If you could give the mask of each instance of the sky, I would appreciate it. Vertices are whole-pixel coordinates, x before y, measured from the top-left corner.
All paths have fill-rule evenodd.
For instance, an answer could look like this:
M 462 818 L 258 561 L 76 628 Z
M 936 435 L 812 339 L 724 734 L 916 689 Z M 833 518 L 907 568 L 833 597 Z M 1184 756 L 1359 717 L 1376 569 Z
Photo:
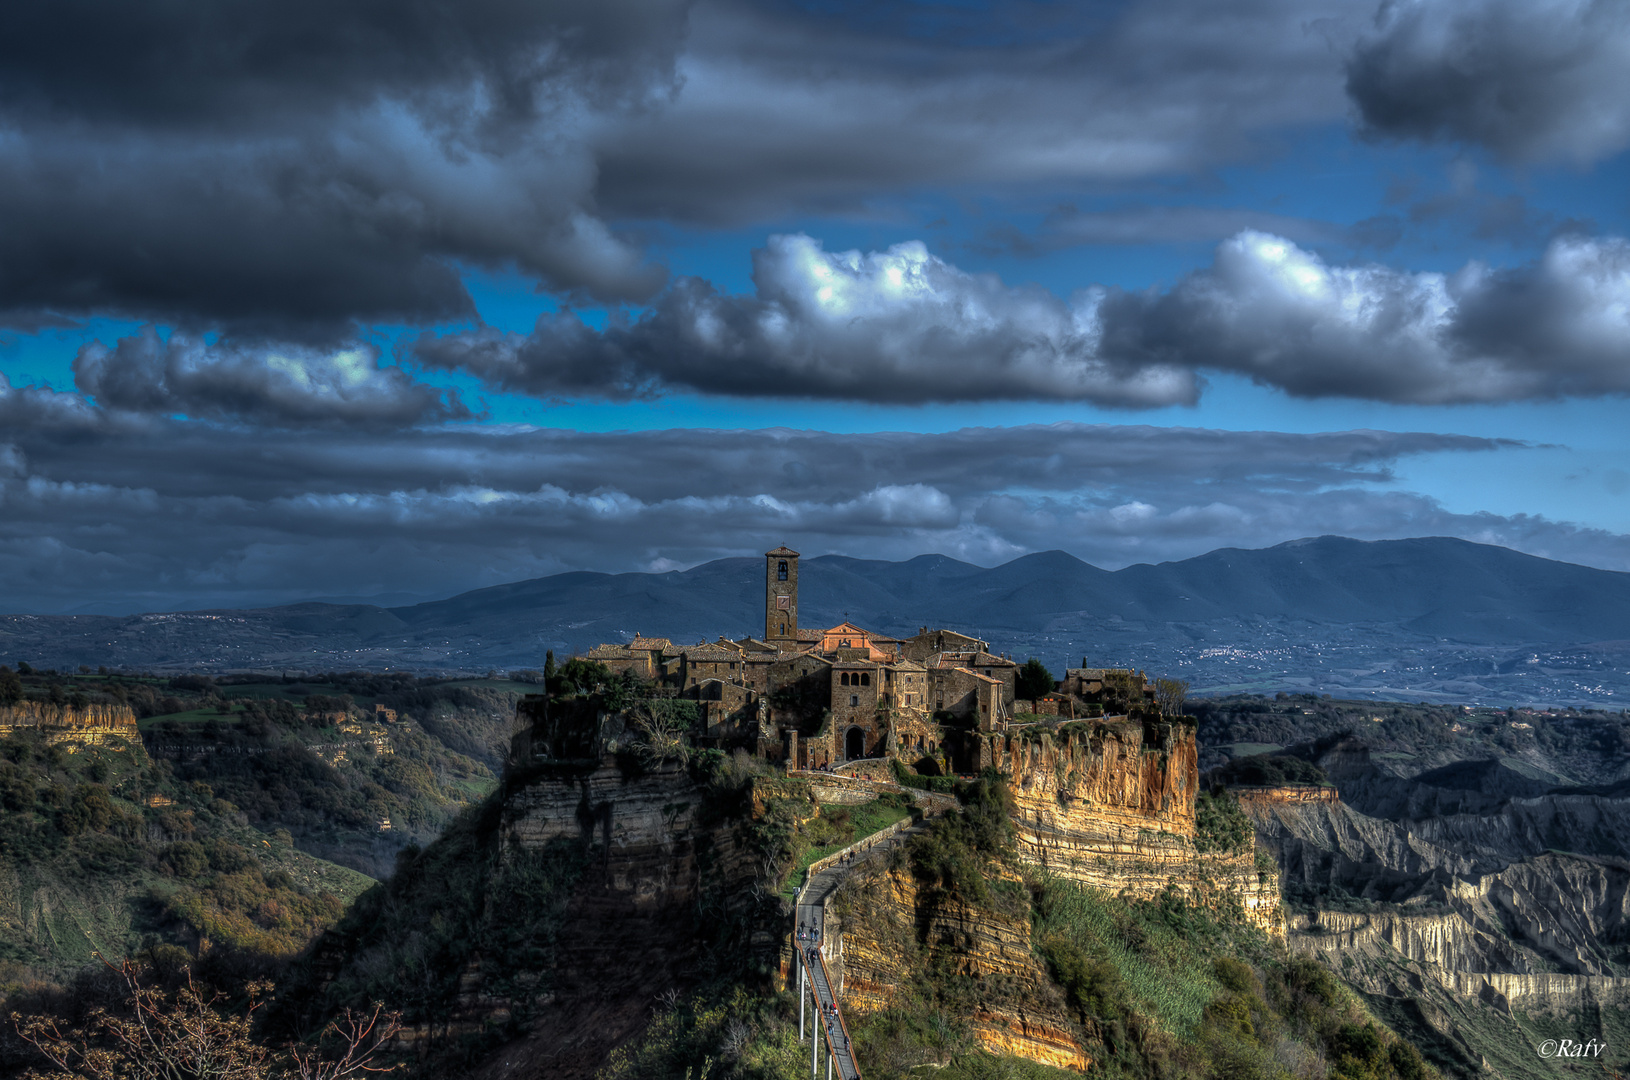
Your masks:
M 1111 3 L 662 0 L 13 1 L 0 14 L 0 611 L 125 613 L 351 598 L 397 603 L 563 571 L 666 571 L 776 547 L 890 560 L 937 552 L 983 565 L 1056 548 L 1108 568 L 1333 533 L 1367 539 L 1447 534 L 1608 569 L 1630 570 L 1630 7 L 1617 0 L 1128 0 Z

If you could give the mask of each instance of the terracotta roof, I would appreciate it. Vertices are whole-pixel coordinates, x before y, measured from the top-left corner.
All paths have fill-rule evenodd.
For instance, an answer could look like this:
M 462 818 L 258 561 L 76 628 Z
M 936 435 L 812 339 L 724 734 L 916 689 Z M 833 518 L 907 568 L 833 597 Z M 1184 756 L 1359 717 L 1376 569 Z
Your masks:
M 784 545 L 765 553 L 767 557 L 799 557 L 799 553 L 790 549 Z
M 636 636 L 627 647 L 632 650 L 669 650 L 673 648 L 672 640 L 665 638 L 649 638 Z
M 1001 680 L 993 678 L 967 668 L 957 668 L 960 670 L 982 682 L 998 685 L 1003 685 Z

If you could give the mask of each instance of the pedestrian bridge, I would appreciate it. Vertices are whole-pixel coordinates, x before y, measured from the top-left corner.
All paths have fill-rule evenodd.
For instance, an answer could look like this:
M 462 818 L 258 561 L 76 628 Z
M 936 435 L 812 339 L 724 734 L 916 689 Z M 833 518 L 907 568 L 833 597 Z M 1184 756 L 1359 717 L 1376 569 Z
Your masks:
M 824 1055 L 826 1080 L 860 1080 L 861 1075 L 839 999 L 841 988 L 834 984 L 826 961 L 831 944 L 825 931 L 826 902 L 854 869 L 872 859 L 882 857 L 925 828 L 929 818 L 957 805 L 954 799 L 933 796 L 921 804 L 926 816 L 918 823 L 899 822 L 813 864 L 797 896 L 794 917 L 793 944 L 795 974 L 799 1004 L 799 1037 L 802 1042 L 809 1028 L 811 1080 L 821 1080 L 821 1063 Z

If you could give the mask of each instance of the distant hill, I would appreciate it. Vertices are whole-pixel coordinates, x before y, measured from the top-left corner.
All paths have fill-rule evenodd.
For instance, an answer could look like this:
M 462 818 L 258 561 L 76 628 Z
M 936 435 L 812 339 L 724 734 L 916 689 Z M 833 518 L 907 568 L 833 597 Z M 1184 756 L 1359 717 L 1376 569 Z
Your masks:
M 1611 660 L 1630 640 L 1630 574 L 1592 569 L 1447 537 L 1372 542 L 1321 536 L 1258 550 L 1222 549 L 1192 559 L 1106 571 L 1060 551 L 1035 553 L 989 569 L 932 554 L 897 563 L 828 556 L 807 559 L 802 568 L 801 622 L 812 627 L 845 619 L 898 635 L 932 624 L 978 633 L 1006 651 L 1034 653 L 1056 668 L 1097 652 L 1105 663 L 1128 663 L 1190 676 L 1198 687 L 1373 689 L 1384 696 L 1494 692 L 1488 681 L 1509 683 L 1518 697 L 1611 701 L 1620 666 Z M 137 616 L 0 616 L 0 658 L 46 665 L 310 669 L 399 667 L 469 669 L 540 666 L 546 648 L 565 653 L 639 632 L 685 642 L 761 631 L 762 561 L 743 557 L 662 574 L 573 572 L 477 590 L 442 600 L 397 607 L 308 603 L 277 608 Z

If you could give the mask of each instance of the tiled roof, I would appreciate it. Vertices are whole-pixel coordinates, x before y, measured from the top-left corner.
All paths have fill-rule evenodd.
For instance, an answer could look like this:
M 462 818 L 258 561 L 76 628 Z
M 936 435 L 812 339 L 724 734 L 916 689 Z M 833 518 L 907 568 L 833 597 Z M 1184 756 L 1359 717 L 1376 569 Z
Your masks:
M 799 557 L 799 553 L 788 548 L 784 545 L 779 547 L 766 553 L 766 557 Z
M 689 662 L 735 662 L 739 657 L 737 653 L 712 645 L 688 648 L 682 651 Z
M 823 631 L 817 629 L 799 628 L 797 635 L 797 639 L 801 641 L 819 641 L 823 636 Z
M 637 637 L 626 647 L 632 650 L 669 650 L 673 648 L 672 640 L 665 638 L 655 638 Z
M 600 644 L 583 654 L 585 658 L 593 660 L 614 659 L 628 659 L 631 655 L 630 651 L 625 647 L 609 644 Z

